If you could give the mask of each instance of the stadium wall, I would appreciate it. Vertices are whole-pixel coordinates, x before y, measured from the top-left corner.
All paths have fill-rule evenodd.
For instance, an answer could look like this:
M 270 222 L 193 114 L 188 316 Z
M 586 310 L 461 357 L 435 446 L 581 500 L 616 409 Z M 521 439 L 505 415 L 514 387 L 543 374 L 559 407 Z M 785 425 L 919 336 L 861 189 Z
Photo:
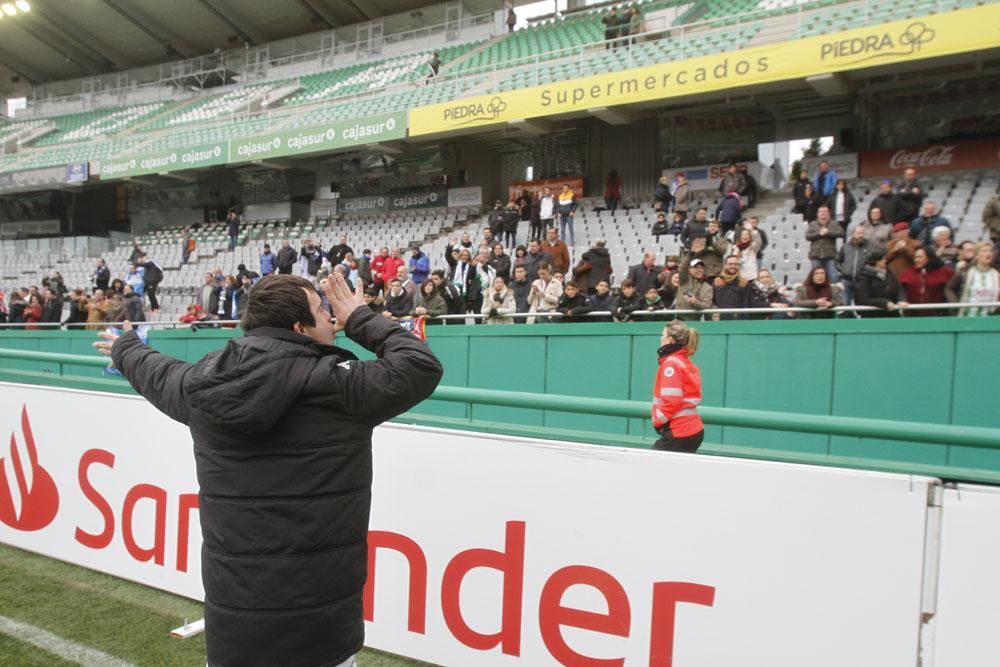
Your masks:
M 999 347 L 1000 321 L 996 318 L 911 318 L 903 320 L 872 320 L 705 322 L 697 325 L 704 335 L 696 360 L 702 371 L 705 405 L 711 406 L 973 426 L 995 426 L 1000 357 L 982 353 Z M 649 399 L 661 323 L 603 324 L 602 323 L 517 326 L 428 326 L 428 342 L 446 367 L 443 385 L 644 401 Z M 791 459 L 801 456 L 835 456 L 860 462 L 875 460 L 956 470 L 957 478 L 983 480 L 1000 471 L 1000 450 L 784 432 L 709 425 L 705 441 Z M 648 447 L 655 437 L 649 421 L 547 410 L 427 401 L 405 417 L 409 421 L 429 425 L 637 447 Z M 120 380 L 99 379 L 93 368 L 67 366 L 62 372 L 84 379 L 76 381 L 60 377 L 58 364 L 0 358 L 0 380 L 129 391 Z M 0 348 L 90 354 L 93 332 L 2 331 Z M 153 331 L 150 342 L 163 352 L 193 361 L 224 344 L 235 330 Z M 345 341 L 362 356 L 371 356 Z

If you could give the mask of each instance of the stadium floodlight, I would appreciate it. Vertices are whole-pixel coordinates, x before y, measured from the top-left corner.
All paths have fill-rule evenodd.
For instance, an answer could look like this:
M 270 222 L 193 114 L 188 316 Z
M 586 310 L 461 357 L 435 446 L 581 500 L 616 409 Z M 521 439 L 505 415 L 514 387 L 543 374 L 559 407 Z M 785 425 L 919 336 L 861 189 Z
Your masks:
M 29 12 L 31 9 L 31 7 L 27 0 L 15 0 L 15 4 L 18 9 L 23 12 Z
M 0 9 L 6 14 L 10 16 L 15 16 L 17 13 L 17 9 L 14 4 L 10 3 L 5 3 L 0 5 Z

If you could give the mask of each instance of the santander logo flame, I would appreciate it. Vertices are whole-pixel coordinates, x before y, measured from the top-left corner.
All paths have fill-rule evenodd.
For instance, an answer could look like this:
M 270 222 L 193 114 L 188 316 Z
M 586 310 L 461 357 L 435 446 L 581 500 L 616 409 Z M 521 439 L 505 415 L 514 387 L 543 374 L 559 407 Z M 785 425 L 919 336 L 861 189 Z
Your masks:
M 59 505 L 58 490 L 50 474 L 39 465 L 37 451 L 26 407 L 22 406 L 21 435 L 23 440 L 19 443 L 16 431 L 11 433 L 9 458 L 0 458 L 0 521 L 16 530 L 35 531 L 46 527 L 55 519 Z

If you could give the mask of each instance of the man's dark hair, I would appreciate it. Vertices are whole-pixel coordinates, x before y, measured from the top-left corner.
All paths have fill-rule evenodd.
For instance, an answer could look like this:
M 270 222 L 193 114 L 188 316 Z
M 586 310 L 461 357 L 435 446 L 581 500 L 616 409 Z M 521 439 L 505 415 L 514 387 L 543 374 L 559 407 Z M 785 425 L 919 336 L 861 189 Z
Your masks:
M 296 322 L 306 326 L 316 326 L 316 320 L 309 306 L 308 291 L 315 292 L 315 288 L 311 282 L 302 276 L 286 275 L 271 275 L 261 279 L 249 294 L 247 306 L 241 321 L 241 326 L 245 332 L 260 327 L 270 327 L 291 330 Z
M 543 262 L 538 265 L 537 269 L 538 271 L 542 270 L 551 271 L 551 266 L 547 263 Z
M 436 269 L 431 272 L 431 276 L 435 276 L 440 278 L 443 279 L 445 278 L 445 274 L 443 270 L 441 269 Z

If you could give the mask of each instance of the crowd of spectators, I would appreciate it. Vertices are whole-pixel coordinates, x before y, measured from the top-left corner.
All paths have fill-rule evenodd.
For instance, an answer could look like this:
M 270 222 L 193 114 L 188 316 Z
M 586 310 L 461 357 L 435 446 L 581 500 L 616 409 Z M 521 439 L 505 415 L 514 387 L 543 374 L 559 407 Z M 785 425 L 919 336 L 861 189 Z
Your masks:
M 795 208 L 807 222 L 804 235 L 811 267 L 799 285 L 785 286 L 774 280 L 764 261 L 769 243 L 757 217 L 743 214 L 757 194 L 751 175 L 732 163 L 719 184 L 720 200 L 712 214 L 704 207 L 693 208 L 690 187 L 683 173 L 661 178 L 653 194 L 653 236 L 674 235 L 682 250 L 662 260 L 650 251 L 615 284 L 607 242 L 598 240 L 580 253 L 573 245 L 573 221 L 578 201 L 568 185 L 555 194 L 549 187 L 519 194 L 487 213 L 478 239 L 467 233 L 448 242 L 443 257 L 429 257 L 419 246 L 354 250 L 344 235 L 328 250 L 311 239 L 294 248 L 287 239 L 275 251 L 265 243 L 255 271 L 240 263 L 234 276 L 217 267 L 207 273 L 181 323 L 233 326 L 240 319 L 254 284 L 264 275 L 296 273 L 317 282 L 338 271 L 374 311 L 395 319 L 425 317 L 428 323 L 464 323 L 470 315 L 489 324 L 551 320 L 561 322 L 709 317 L 719 320 L 833 317 L 837 306 L 853 305 L 877 308 L 853 312 L 860 317 L 883 317 L 917 304 L 970 303 L 961 309 L 914 309 L 908 315 L 991 315 L 997 310 L 986 304 L 1000 300 L 997 246 L 1000 241 L 1000 198 L 994 197 L 985 208 L 984 223 L 991 242 L 953 244 L 951 223 L 922 191 L 913 169 L 907 169 L 897 184 L 886 178 L 861 219 L 856 219 L 857 201 L 844 181 L 823 161 L 813 175 L 803 171 L 793 188 Z M 114 278 L 102 258 L 96 261 L 91 290 L 68 290 L 56 271 L 40 287 L 20 288 L 0 300 L 0 320 L 32 328 L 59 323 L 98 329 L 107 322 L 144 321 L 146 312 L 158 312 L 157 287 L 163 279 L 163 269 L 136 244 L 124 275 Z M 621 181 L 613 170 L 606 181 L 605 206 L 615 207 Z M 517 244 L 520 222 L 530 222 L 527 244 Z M 238 215 L 226 220 L 234 242 L 239 230 Z M 190 234 L 182 242 L 190 248 Z

